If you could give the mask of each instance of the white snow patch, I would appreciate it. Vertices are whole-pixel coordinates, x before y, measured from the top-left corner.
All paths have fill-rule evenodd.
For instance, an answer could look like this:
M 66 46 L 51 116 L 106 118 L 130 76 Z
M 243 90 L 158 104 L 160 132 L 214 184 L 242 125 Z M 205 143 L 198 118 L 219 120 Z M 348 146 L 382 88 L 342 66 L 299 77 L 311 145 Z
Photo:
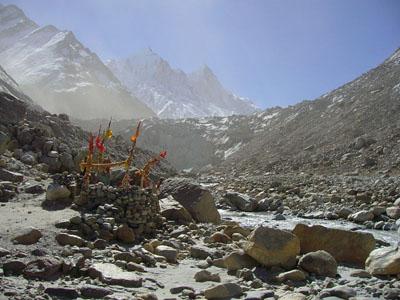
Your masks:
M 400 93 L 400 81 L 399 83 L 395 85 L 392 89 L 396 92 Z
M 234 146 L 224 151 L 224 159 L 226 159 L 233 154 L 239 150 L 242 144 L 242 142 L 237 143 L 235 146 Z
M 278 115 L 279 115 L 279 111 L 277 112 L 275 112 L 271 114 L 264 116 L 263 119 L 265 121 L 269 120 L 273 118 Z

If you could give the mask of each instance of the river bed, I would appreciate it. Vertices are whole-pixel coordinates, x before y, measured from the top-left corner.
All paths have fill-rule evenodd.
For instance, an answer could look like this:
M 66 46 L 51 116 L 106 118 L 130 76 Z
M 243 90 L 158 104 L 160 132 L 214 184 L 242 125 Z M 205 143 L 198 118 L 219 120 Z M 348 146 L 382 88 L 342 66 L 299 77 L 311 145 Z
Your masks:
M 287 220 L 274 220 L 275 214 L 270 212 L 248 212 L 224 210 L 220 209 L 219 211 L 222 218 L 232 220 L 240 223 L 241 225 L 253 227 L 261 225 L 290 230 L 294 228 L 296 224 L 301 223 L 309 225 L 320 225 L 331 228 L 354 230 L 372 233 L 376 239 L 394 245 L 400 244 L 400 234 L 396 231 L 387 231 L 362 228 L 364 227 L 348 221 L 342 220 L 309 219 L 288 215 L 283 215 Z

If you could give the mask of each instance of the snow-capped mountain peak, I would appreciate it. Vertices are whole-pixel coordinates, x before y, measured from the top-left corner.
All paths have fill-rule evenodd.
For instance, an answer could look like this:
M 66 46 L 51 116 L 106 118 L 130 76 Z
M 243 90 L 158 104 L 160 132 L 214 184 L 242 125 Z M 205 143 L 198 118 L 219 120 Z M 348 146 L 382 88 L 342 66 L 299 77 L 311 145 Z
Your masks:
M 111 60 L 107 62 L 107 66 L 112 70 L 117 77 L 131 92 L 148 105 L 157 113 L 159 117 L 168 118 L 200 117 L 209 116 L 220 116 L 236 114 L 246 114 L 254 112 L 256 109 L 255 105 L 225 90 L 212 70 L 207 65 L 203 65 L 200 69 L 192 73 L 187 74 L 181 70 L 172 68 L 168 62 L 161 57 L 150 48 L 146 48 L 138 53 L 122 60 Z
M 201 68 L 193 72 L 192 71 L 192 75 L 196 74 L 200 76 L 209 77 L 216 77 L 212 70 L 211 69 L 207 64 L 203 64 Z
M 75 36 L 73 32 L 66 30 L 61 30 L 51 25 L 40 27 L 26 17 L 22 10 L 13 5 L 0 7 L 0 63 L 9 74 L 19 83 L 21 88 L 39 104 L 50 112 L 65 113 L 77 118 L 108 118 L 112 116 L 116 118 L 148 117 L 156 116 L 148 107 L 131 95 L 121 83 L 103 63 L 98 56 L 83 45 Z

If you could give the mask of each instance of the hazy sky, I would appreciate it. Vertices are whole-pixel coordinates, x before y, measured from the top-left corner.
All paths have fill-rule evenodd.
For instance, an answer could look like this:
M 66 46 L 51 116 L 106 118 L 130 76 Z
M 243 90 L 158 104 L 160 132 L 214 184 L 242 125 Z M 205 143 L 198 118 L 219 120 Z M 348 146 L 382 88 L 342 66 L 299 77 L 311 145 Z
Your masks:
M 400 46 L 400 0 L 241 0 L 179 0 L 138 1 L 130 0 L 0 0 L 4 4 L 16 4 L 23 9 L 28 16 L 40 25 L 52 24 L 61 29 L 72 30 L 85 45 L 104 59 L 124 57 L 149 47 L 169 61 L 172 66 L 189 72 L 207 63 L 227 88 L 240 95 L 254 99 L 260 107 L 285 106 L 306 99 L 312 99 L 351 80 L 380 63 Z

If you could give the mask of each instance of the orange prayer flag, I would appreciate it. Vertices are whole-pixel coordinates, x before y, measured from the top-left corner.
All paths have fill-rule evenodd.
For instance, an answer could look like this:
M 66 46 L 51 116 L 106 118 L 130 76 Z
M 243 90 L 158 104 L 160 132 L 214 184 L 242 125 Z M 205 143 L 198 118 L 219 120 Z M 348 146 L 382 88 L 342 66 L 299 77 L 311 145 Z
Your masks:
M 135 134 L 130 137 L 132 138 L 130 138 L 132 142 L 136 142 L 136 141 L 140 134 L 140 128 L 142 121 L 139 121 L 138 126 L 137 124 L 136 132 Z

